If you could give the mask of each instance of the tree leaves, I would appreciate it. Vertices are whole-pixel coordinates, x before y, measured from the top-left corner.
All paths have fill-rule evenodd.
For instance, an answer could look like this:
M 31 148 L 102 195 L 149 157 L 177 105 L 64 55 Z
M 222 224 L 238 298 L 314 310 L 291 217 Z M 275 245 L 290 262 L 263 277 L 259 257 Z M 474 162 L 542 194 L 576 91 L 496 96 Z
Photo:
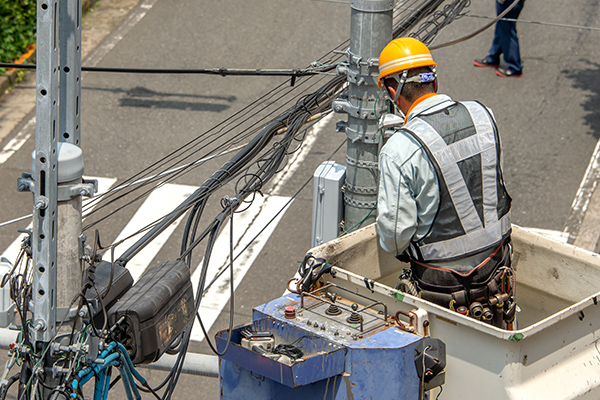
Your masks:
M 36 0 L 2 0 L 0 3 L 0 62 L 12 62 L 25 52 L 26 48 L 29 44 L 35 43 L 36 23 Z

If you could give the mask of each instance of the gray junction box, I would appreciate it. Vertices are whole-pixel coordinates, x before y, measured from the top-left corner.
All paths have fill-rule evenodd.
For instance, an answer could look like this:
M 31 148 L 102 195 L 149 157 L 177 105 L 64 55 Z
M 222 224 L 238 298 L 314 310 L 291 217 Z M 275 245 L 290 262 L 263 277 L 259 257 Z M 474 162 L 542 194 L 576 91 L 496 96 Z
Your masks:
M 345 179 L 346 167 L 331 161 L 325 161 L 315 171 L 313 177 L 313 202 L 312 225 L 312 246 L 314 247 L 333 239 L 337 238 L 341 232 L 341 223 L 343 219 L 344 206 L 342 189 Z

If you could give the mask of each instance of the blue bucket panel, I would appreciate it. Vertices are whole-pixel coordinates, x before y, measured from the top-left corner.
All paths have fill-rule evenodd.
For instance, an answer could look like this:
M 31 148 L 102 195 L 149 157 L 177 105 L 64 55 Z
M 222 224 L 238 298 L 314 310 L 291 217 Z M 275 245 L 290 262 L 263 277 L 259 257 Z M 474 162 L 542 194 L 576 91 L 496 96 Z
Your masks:
M 290 387 L 297 387 L 322 380 L 342 373 L 344 369 L 345 348 L 319 336 L 280 321 L 276 321 L 266 318 L 238 328 L 234 329 L 232 333 L 232 342 L 227 352 L 222 358 L 244 368 Z M 254 331 L 270 331 L 275 337 L 276 344 L 293 344 L 305 353 L 301 360 L 290 365 L 284 364 L 264 356 L 241 346 L 241 332 L 246 329 Z M 221 331 L 216 335 L 218 350 L 223 352 L 227 339 L 227 331 Z

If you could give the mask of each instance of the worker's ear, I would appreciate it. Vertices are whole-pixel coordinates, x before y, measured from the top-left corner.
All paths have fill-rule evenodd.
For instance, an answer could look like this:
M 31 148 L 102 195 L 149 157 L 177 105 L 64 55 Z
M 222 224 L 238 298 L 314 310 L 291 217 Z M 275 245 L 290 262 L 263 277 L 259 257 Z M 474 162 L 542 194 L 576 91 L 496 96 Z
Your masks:
M 387 88 L 389 94 L 391 98 L 391 99 L 395 99 L 396 97 L 396 90 L 394 88 L 390 87 Z
M 438 91 L 438 84 L 437 77 L 434 81 L 434 92 L 437 93 Z

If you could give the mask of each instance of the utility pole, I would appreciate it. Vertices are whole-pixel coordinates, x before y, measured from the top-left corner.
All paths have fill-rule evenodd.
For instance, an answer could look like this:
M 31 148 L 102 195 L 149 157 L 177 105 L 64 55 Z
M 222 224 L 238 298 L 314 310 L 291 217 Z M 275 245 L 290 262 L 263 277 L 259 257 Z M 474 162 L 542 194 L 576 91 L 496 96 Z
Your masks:
M 82 263 L 84 238 L 82 234 L 82 196 L 93 196 L 96 184 L 83 181 L 83 156 L 80 148 L 81 58 L 81 19 L 82 5 L 80 0 L 37 0 L 37 13 L 36 125 L 35 150 L 32 154 L 32 174 L 25 173 L 18 181 L 18 190 L 33 192 L 33 230 L 31 240 L 33 265 L 32 304 L 33 324 L 28 328 L 38 357 L 44 358 L 33 369 L 33 374 L 44 375 L 45 383 L 50 384 L 60 376 L 60 371 L 55 370 L 51 362 L 54 351 L 46 346 L 67 328 L 72 328 L 76 315 L 78 301 L 76 297 L 82 290 Z
M 336 129 L 347 134 L 346 175 L 344 200 L 345 202 L 344 229 L 348 230 L 367 225 L 375 221 L 378 184 L 378 152 L 381 139 L 378 128 L 378 119 L 386 110 L 386 102 L 383 98 L 378 101 L 379 90 L 377 83 L 379 54 L 392 38 L 393 0 L 351 0 L 351 32 L 350 47 L 347 52 L 347 63 L 340 65 L 337 70 L 339 74 L 347 75 L 349 91 L 335 100 L 332 105 L 335 112 L 348 114 L 348 121 L 338 121 Z

